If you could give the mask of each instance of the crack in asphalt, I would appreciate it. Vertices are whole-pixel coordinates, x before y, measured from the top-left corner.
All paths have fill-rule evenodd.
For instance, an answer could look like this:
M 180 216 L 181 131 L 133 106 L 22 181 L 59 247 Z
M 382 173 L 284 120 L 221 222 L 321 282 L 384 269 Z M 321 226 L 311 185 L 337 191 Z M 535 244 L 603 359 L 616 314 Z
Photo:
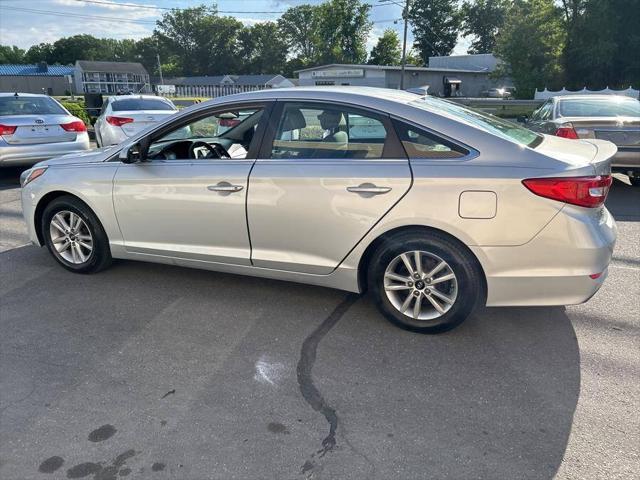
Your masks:
M 338 424 L 338 417 L 334 408 L 329 405 L 313 382 L 312 371 L 316 359 L 317 349 L 320 342 L 337 323 L 348 310 L 360 297 L 356 294 L 349 294 L 331 313 L 303 342 L 297 369 L 297 376 L 300 392 L 307 403 L 316 411 L 322 413 L 329 425 L 329 433 L 322 441 L 322 448 L 317 452 L 321 458 L 336 446 L 335 436 Z M 302 468 L 304 473 L 310 469 L 310 462 L 306 461 Z

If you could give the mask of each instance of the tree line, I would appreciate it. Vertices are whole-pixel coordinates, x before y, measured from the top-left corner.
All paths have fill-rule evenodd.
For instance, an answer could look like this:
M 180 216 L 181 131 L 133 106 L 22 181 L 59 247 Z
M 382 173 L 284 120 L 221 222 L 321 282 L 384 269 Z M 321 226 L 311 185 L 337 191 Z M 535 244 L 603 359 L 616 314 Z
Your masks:
M 157 22 L 152 35 L 140 40 L 101 39 L 88 35 L 77 35 L 33 46 L 26 51 L 13 46 L 0 46 L 0 63 L 27 63 L 72 64 L 76 59 L 141 62 L 151 74 L 159 74 L 156 55 L 160 55 L 163 73 L 167 76 L 197 75 L 279 73 L 290 77 L 296 69 L 330 63 L 362 63 L 399 65 L 401 57 L 401 41 L 393 29 L 385 30 L 368 56 L 367 39 L 373 27 L 370 17 L 371 5 L 362 0 L 328 0 L 316 5 L 304 4 L 289 8 L 277 21 L 268 21 L 246 26 L 234 17 L 220 15 L 215 5 L 205 5 L 168 11 Z M 520 97 L 530 97 L 535 88 L 581 88 L 585 86 L 592 88 L 640 86 L 640 35 L 640 0 L 463 0 L 413 0 L 407 13 L 415 42 L 409 46 L 407 63 L 419 66 L 428 65 L 429 56 L 449 55 L 461 37 L 469 39 L 468 53 L 494 53 L 503 61 L 496 75 L 509 75 L 514 81 Z

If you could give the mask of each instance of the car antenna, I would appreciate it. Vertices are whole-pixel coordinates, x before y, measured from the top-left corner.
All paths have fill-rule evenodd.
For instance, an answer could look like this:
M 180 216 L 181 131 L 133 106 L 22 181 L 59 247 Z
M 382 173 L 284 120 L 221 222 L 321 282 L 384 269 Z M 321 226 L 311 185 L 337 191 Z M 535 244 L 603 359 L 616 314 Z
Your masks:
M 19 97 L 19 96 L 18 92 L 15 92 L 14 95 L 14 97 Z

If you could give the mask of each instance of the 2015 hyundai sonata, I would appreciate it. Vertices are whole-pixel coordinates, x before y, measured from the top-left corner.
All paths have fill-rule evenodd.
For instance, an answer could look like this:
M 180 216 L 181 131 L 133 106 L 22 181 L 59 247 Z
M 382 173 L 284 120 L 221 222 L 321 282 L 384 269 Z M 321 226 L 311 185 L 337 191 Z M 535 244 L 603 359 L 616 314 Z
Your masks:
M 42 162 L 22 175 L 23 210 L 33 243 L 46 246 L 61 266 L 78 273 L 98 272 L 117 258 L 151 261 L 321 285 L 356 292 L 369 290 L 383 314 L 396 325 L 415 331 L 433 333 L 449 330 L 462 322 L 478 306 L 566 305 L 587 301 L 604 282 L 616 237 L 616 224 L 603 204 L 611 183 L 610 158 L 617 152 L 614 144 L 598 140 L 571 140 L 537 134 L 520 126 L 443 101 L 393 90 L 358 88 L 298 88 L 255 92 L 229 96 L 190 107 L 115 148 Z

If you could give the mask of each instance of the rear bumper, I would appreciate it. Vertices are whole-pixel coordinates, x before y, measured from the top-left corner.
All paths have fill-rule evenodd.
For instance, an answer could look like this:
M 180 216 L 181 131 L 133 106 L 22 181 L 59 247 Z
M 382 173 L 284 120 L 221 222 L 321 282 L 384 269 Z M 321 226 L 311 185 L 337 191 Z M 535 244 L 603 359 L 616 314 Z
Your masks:
M 613 218 L 605 208 L 595 211 L 566 205 L 536 237 L 524 245 L 512 247 L 471 247 L 483 266 L 487 279 L 487 306 L 542 306 L 578 304 L 589 300 L 600 288 L 607 276 L 607 270 L 616 240 L 617 229 Z M 602 274 L 593 280 L 591 274 Z
M 68 154 L 82 153 L 90 149 L 89 136 L 85 133 L 78 136 L 76 140 L 72 142 L 63 142 L 46 144 L 11 146 L 0 146 L 0 167 L 22 165 L 28 166 L 44 160 Z
M 640 170 L 640 147 L 629 147 L 619 146 L 617 154 L 612 158 L 612 170 L 623 171 L 623 172 L 629 169 L 636 170 Z

